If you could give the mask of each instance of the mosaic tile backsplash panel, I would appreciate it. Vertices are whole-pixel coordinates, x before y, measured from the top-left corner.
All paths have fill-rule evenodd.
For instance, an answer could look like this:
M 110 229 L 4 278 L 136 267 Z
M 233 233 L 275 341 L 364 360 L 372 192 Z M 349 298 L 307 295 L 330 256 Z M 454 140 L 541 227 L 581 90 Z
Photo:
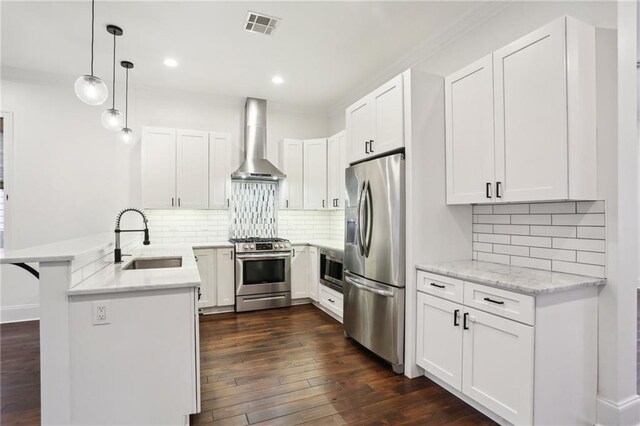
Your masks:
M 278 205 L 278 182 L 269 182 L 233 181 L 232 186 L 230 229 L 230 238 L 238 238 L 255 237 L 270 238 L 278 236 L 278 221 L 277 217 Z

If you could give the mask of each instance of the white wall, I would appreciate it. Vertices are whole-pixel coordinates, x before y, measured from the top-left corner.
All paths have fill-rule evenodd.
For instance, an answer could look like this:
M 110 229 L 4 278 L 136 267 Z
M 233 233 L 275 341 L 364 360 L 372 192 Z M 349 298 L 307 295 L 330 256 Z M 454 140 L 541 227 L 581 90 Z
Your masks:
M 77 100 L 73 90 L 73 78 L 30 73 L 17 70 L 3 70 L 1 111 L 13 112 L 14 139 L 12 213 L 13 239 L 11 248 L 22 248 L 112 230 L 117 212 L 128 205 L 140 206 L 140 143 L 130 146 L 123 145 L 115 134 L 108 132 L 101 127 L 100 114 L 106 106 L 90 107 Z M 140 89 L 130 94 L 129 125 L 140 135 L 141 125 L 147 125 L 231 132 L 236 148 L 233 162 L 240 163 L 244 99 L 232 99 L 187 92 Z M 314 138 L 328 135 L 326 112 L 298 111 L 294 109 L 268 104 L 268 157 L 273 161 L 277 160 L 277 142 L 283 138 Z M 36 279 L 16 267 L 8 265 L 0 268 L 0 321 L 10 321 L 37 317 L 38 292 Z M 122 91 L 119 87 L 118 105 L 121 109 Z

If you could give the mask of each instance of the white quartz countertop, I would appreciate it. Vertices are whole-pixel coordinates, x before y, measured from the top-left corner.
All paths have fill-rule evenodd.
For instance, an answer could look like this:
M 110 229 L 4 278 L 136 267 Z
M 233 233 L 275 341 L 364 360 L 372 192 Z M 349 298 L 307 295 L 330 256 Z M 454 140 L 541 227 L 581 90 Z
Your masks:
M 291 243 L 293 245 L 306 245 L 313 246 L 321 248 L 325 248 L 338 251 L 342 253 L 344 250 L 344 240 L 318 239 L 316 240 L 307 240 L 303 241 L 299 240 L 292 240 Z
M 556 292 L 569 291 L 583 287 L 594 286 L 601 286 L 606 284 L 606 279 L 561 273 L 514 266 L 468 260 L 434 264 L 416 265 L 416 269 L 424 271 L 455 278 L 526 294 L 537 295 Z
M 95 253 L 97 257 L 101 253 L 107 251 L 113 251 L 115 238 L 114 233 L 105 233 L 95 234 L 79 238 L 71 239 L 48 244 L 21 249 L 7 249 L 0 252 L 0 264 L 15 263 L 66 261 L 72 261 L 77 259 Z
M 201 281 L 191 244 L 165 244 L 167 245 L 141 246 L 131 251 L 131 255 L 124 258 L 122 263 L 109 265 L 67 291 L 68 295 L 73 296 L 91 294 L 116 293 L 125 292 L 191 287 L 198 287 Z M 123 270 L 133 259 L 148 258 L 163 258 L 166 257 L 182 257 L 182 266 L 175 268 L 128 270 Z

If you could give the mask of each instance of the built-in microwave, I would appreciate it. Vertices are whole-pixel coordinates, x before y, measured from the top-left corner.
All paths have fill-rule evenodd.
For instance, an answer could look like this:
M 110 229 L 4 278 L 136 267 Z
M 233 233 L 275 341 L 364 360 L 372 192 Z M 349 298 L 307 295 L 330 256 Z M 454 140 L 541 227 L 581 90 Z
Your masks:
M 320 248 L 319 252 L 320 258 L 320 282 L 325 285 L 341 293 L 343 292 L 343 258 L 342 253 L 338 251 Z

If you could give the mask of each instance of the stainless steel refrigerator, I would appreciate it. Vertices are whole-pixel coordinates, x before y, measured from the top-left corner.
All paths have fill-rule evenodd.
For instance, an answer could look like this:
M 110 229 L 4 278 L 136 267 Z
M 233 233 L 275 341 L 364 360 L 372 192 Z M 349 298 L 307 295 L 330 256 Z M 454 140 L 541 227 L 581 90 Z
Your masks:
M 389 362 L 397 373 L 403 372 L 404 354 L 405 271 L 405 201 L 404 154 L 394 154 L 351 166 L 346 171 L 346 183 L 347 199 L 345 215 L 344 290 L 344 324 L 345 334 Z

